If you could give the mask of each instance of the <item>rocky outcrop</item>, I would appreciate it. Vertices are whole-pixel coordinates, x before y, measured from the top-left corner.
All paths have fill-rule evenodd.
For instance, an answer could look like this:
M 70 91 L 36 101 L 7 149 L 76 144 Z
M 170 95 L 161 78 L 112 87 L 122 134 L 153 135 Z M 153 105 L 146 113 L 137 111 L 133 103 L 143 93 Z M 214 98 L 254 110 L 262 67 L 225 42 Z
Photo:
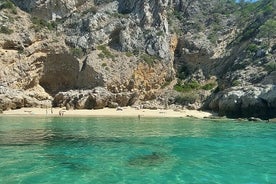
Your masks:
M 63 18 L 70 15 L 73 12 L 77 9 L 77 7 L 84 3 L 84 0 L 12 0 L 15 4 L 23 10 L 26 11 L 30 13 L 34 16 L 49 20 L 54 20 Z
M 2 48 L 0 58 L 2 62 L 0 65 L 3 69 L 0 73 L 0 79 L 1 83 L 13 89 L 20 90 L 34 90 L 42 87 L 48 94 L 55 96 L 59 91 L 77 90 L 79 89 L 90 90 L 98 86 L 105 87 L 111 92 L 118 95 L 118 99 L 122 92 L 138 93 L 140 98 L 146 100 L 154 98 L 156 91 L 160 89 L 163 84 L 173 79 L 174 73 L 172 66 L 172 60 L 163 61 L 160 57 L 148 55 L 144 49 L 146 43 L 140 38 L 134 39 L 134 28 L 126 28 L 131 31 L 129 37 L 133 43 L 137 43 L 141 41 L 143 50 L 139 53 L 128 55 L 124 52 L 116 51 L 116 44 L 120 44 L 120 39 L 116 38 L 122 34 L 123 29 L 118 29 L 122 26 L 130 26 L 132 25 L 121 23 L 121 18 L 114 15 L 118 8 L 118 3 L 103 1 L 95 14 L 88 11 L 82 14 L 78 13 L 72 14 L 70 18 L 66 19 L 62 25 L 58 25 L 59 29 L 55 31 L 48 30 L 40 25 L 33 25 L 27 14 L 18 10 L 18 13 L 21 17 L 20 21 L 25 24 L 12 24 L 10 20 L 4 22 L 14 30 L 19 30 L 9 35 L 3 35 L 0 40 Z M 53 11 L 54 1 L 29 1 L 30 7 L 20 1 L 15 1 L 21 8 L 26 10 L 34 15 L 36 11 L 34 7 L 40 6 Z M 134 21 L 133 17 L 138 17 L 139 12 L 138 9 L 129 14 L 130 19 L 125 18 L 124 21 Z M 173 53 L 173 50 L 163 50 L 163 53 Z M 48 19 L 46 15 L 41 14 L 41 18 Z M 139 29 L 141 23 L 134 23 Z M 160 44 L 169 44 L 171 43 L 161 41 Z M 41 32 L 34 32 L 38 27 Z M 148 39 L 148 44 L 151 45 L 151 39 Z M 89 9 L 92 4 L 86 4 Z M 154 12 L 155 14 L 159 11 L 155 8 Z M 31 27 L 37 27 L 34 29 L 27 29 Z M 129 46 L 130 48 L 135 50 L 135 47 Z M 7 104 L 3 100 L 1 104 Z M 23 92 L 17 94 L 22 96 Z M 122 45 L 128 42 L 123 41 Z M 67 4 L 63 1 L 59 3 Z M 152 54 L 159 55 L 158 52 Z M 124 95 L 120 98 L 125 99 Z M 3 15 L 7 13 L 3 11 Z M 144 34 L 142 30 L 140 34 Z
M 169 50 L 170 52 L 169 40 L 170 40 L 166 8 L 169 2 L 168 0 L 162 1 L 161 0 L 145 1 L 136 0 L 136 1 L 129 0 L 125 1 L 124 0 L 120 0 L 118 7 L 118 12 L 125 15 L 129 15 L 132 17 L 132 21 L 127 21 L 126 27 L 121 31 L 120 38 L 120 42 L 122 46 L 122 50 L 126 50 L 133 51 L 133 49 L 145 50 L 149 55 L 157 55 L 162 58 L 166 59 L 170 59 Z M 134 25 L 138 29 L 132 29 Z M 139 31 L 138 34 L 134 32 L 132 31 Z M 139 35 L 143 37 L 142 39 L 138 37 Z M 134 47 L 136 44 L 136 48 Z
M 208 105 L 209 109 L 213 110 L 218 112 L 220 116 L 226 116 L 232 118 L 244 117 L 245 118 L 252 117 L 257 117 L 265 119 L 275 117 L 276 111 L 276 85 L 261 85 L 259 86 L 233 87 L 218 93 L 215 96 Z
M 24 107 L 51 107 L 51 105 L 52 97 L 45 93 L 43 89 L 30 90 L 26 91 L 22 90 L 18 90 L 12 89 L 8 87 L 0 86 L 0 109 L 3 110 L 18 109 Z
M 152 1 L 147 1 L 135 0 L 133 1 L 122 1 L 102 2 L 100 6 L 92 6 L 98 11 L 88 11 L 82 14 L 76 13 L 72 14 L 71 17 L 64 22 L 64 30 L 69 37 L 66 40 L 68 44 L 75 47 L 79 47 L 83 49 L 91 49 L 95 48 L 99 45 L 105 44 L 118 51 L 139 52 L 143 53 L 145 52 L 150 55 L 159 57 L 168 62 L 171 62 L 173 53 L 170 50 L 170 41 L 171 37 L 168 26 L 166 7 L 168 6 L 168 1 L 162 1 L 158 0 Z
M 125 106 L 129 106 L 133 105 L 138 98 L 138 94 L 134 92 L 110 93 L 106 88 L 104 88 L 98 87 L 91 90 L 73 90 L 65 92 L 61 92 L 54 96 L 53 105 L 55 107 L 65 107 L 68 109 L 100 109 L 105 107 L 116 108 L 114 107 Z

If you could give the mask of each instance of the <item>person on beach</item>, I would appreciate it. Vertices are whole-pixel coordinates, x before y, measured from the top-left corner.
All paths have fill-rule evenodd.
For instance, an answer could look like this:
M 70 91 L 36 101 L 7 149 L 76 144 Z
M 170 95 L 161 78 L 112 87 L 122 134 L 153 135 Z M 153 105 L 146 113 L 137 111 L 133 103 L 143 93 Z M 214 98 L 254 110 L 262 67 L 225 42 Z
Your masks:
M 63 116 L 63 114 L 64 114 L 62 110 L 59 111 L 59 116 Z

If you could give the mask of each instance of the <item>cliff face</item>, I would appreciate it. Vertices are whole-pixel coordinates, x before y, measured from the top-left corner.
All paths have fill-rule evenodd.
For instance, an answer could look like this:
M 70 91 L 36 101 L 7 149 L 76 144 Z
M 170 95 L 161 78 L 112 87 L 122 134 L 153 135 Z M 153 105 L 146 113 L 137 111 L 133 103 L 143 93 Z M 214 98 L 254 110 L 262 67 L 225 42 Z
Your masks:
M 4 110 L 11 108 L 18 108 L 26 106 L 38 106 L 51 105 L 52 100 L 55 99 L 53 104 L 70 108 L 95 108 L 107 106 L 130 105 L 151 100 L 149 108 L 163 107 L 164 103 L 172 106 L 183 105 L 193 109 L 203 107 L 218 111 L 222 115 L 231 116 L 242 107 L 244 113 L 237 115 L 241 117 L 252 116 L 266 117 L 275 114 L 275 99 L 272 95 L 275 91 L 275 31 L 270 34 L 266 34 L 265 29 L 266 24 L 274 29 L 275 5 L 273 1 L 265 0 L 254 3 L 238 4 L 234 2 L 209 0 L 204 2 L 185 0 L 144 0 L 96 0 L 92 1 L 76 0 L 11 0 L 4 0 L 0 6 L 0 20 L 1 24 L 0 41 L 0 65 L 2 69 L 0 73 L 0 108 Z M 261 114 L 256 114 L 257 110 L 247 113 L 247 109 L 261 104 L 266 110 Z M 238 102 L 230 107 L 226 103 L 229 99 L 230 92 L 236 95 L 234 101 Z M 256 88 L 261 92 L 249 98 L 246 93 Z M 237 95 L 240 90 L 244 91 L 243 95 Z M 247 103 L 253 99 L 258 102 Z M 241 21 L 240 15 L 245 16 Z M 99 95 L 98 91 L 106 95 Z M 97 102 L 97 95 L 101 101 Z M 252 14 L 254 10 L 258 15 Z M 94 88 L 100 89 L 95 92 Z
M 174 78 L 173 59 L 173 51 L 170 44 L 171 36 L 169 32 L 164 9 L 166 2 L 156 1 L 154 5 L 152 1 L 145 2 L 141 1 L 97 1 L 93 2 L 81 1 L 13 1 L 16 6 L 1 9 L 1 14 L 8 19 L 3 19 L 4 27 L 11 27 L 14 32 L 10 34 L 2 34 L 3 53 L 11 53 L 4 55 L 3 61 L 8 60 L 7 63 L 3 63 L 5 70 L 2 75 L 3 91 L 22 90 L 22 93 L 31 90 L 38 95 L 43 91 L 46 101 L 50 101 L 58 92 L 63 91 L 80 89 L 89 90 L 99 86 L 104 87 L 111 92 L 118 93 L 130 92 L 134 94 L 138 93 L 140 101 L 155 98 L 155 93 L 166 83 Z M 3 109 L 24 107 L 24 97 L 19 105 L 3 105 Z M 9 98 L 12 102 L 12 96 L 4 94 L 3 103 L 10 103 Z M 22 71 L 16 67 L 26 66 L 25 72 L 28 77 L 22 76 Z M 24 44 L 26 35 L 31 37 L 28 44 Z M 11 21 L 10 16 L 20 17 L 20 19 Z M 16 52 L 20 59 L 11 58 Z M 18 24 L 21 18 L 26 21 L 22 24 Z M 19 25 L 23 28 L 20 30 L 14 25 Z M 12 14 L 15 9 L 16 15 Z

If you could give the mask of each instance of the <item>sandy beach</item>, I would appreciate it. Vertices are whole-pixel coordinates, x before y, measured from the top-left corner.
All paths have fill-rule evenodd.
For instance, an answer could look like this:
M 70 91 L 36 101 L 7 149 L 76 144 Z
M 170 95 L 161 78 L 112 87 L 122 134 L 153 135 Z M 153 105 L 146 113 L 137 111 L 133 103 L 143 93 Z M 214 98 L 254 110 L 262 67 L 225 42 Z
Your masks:
M 123 108 L 115 109 L 111 108 L 107 108 L 96 110 L 66 110 L 59 108 L 52 108 L 54 109 L 49 108 L 45 109 L 46 108 L 23 108 L 15 110 L 4 111 L 2 115 L 27 116 L 59 116 L 63 115 L 64 117 L 71 116 L 88 116 L 101 117 L 105 116 L 118 117 L 191 117 L 200 118 L 209 117 L 213 115 L 212 113 L 202 111 L 192 110 L 174 110 L 170 109 L 166 110 L 160 109 L 153 110 L 147 109 L 138 109 L 130 107 L 121 107 Z

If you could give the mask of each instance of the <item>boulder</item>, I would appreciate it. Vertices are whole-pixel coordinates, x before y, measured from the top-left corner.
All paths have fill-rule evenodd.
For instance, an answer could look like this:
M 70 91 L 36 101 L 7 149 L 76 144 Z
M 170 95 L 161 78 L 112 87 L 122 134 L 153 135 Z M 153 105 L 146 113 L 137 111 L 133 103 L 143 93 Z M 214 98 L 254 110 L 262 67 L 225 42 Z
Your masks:
M 108 107 L 115 108 L 119 106 L 128 106 L 133 105 L 138 98 L 138 94 L 134 92 L 129 92 L 113 93 L 109 92 L 106 88 L 101 87 L 97 87 L 91 90 L 72 90 L 65 92 L 61 92 L 54 96 L 53 105 L 55 107 L 65 107 L 70 106 L 71 108 L 78 109 L 101 109 L 105 107 Z
M 220 116 L 226 116 L 232 118 L 246 118 L 253 117 L 265 119 L 276 117 L 276 85 L 260 85 L 258 86 L 234 87 L 228 89 L 218 93 L 213 98 L 210 102 L 208 102 L 209 109 L 213 110 L 218 112 Z
M 0 89 L 0 109 L 4 110 L 2 111 L 13 109 L 18 109 L 24 107 L 50 107 L 51 105 L 51 100 L 50 96 L 46 97 L 46 98 L 41 96 L 41 94 L 35 94 L 34 92 L 30 93 L 29 91 L 18 90 L 9 88 L 10 87 L 5 87 L 1 86 Z

